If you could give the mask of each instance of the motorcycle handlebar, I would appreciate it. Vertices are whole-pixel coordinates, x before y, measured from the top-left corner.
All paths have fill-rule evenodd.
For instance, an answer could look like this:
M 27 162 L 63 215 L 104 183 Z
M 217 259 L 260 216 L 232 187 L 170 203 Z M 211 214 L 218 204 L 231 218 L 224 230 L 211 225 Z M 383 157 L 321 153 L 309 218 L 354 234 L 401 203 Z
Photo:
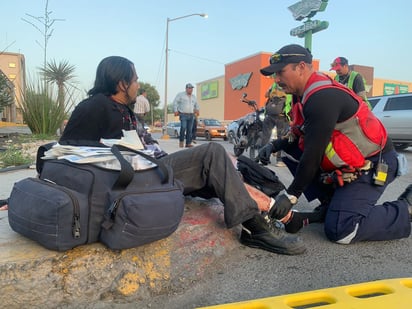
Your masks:
M 257 105 L 256 101 L 252 100 L 247 100 L 249 99 L 242 98 L 241 101 L 242 102 L 246 103 L 251 106 L 255 106 Z

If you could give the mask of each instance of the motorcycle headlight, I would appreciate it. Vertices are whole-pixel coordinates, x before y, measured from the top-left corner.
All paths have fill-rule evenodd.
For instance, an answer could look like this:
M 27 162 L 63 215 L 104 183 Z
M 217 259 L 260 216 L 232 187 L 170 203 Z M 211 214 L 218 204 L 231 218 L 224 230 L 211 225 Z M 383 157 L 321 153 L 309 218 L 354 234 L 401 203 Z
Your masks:
M 265 118 L 265 117 L 264 113 L 260 113 L 258 117 L 259 117 L 259 120 L 263 122 Z

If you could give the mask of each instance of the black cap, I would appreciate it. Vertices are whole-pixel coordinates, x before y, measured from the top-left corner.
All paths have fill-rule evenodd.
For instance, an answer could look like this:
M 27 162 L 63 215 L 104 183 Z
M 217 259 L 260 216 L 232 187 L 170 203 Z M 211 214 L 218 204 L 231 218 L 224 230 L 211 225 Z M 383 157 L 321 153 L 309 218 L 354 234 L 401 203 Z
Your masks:
M 191 83 L 187 83 L 186 86 L 186 88 L 194 88 L 194 87 Z
M 272 75 L 277 72 L 282 70 L 287 64 L 294 63 L 298 63 L 302 61 L 306 63 L 312 63 L 312 55 L 308 49 L 296 44 L 292 44 L 283 47 L 271 56 L 269 60 L 270 65 L 261 69 L 260 71 L 264 76 Z

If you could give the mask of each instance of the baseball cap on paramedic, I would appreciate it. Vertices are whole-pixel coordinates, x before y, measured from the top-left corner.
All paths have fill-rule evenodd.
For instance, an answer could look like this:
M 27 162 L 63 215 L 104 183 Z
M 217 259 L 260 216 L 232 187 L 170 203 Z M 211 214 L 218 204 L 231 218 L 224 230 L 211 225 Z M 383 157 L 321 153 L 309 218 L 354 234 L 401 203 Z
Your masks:
M 334 71 L 341 69 L 343 65 L 347 65 L 348 64 L 348 60 L 344 57 L 337 57 L 333 62 L 331 65 L 330 71 L 331 70 L 336 70 Z
M 311 65 L 312 61 L 312 55 L 308 49 L 301 46 L 297 44 L 292 44 L 283 47 L 275 53 L 271 55 L 269 61 L 270 65 L 261 69 L 260 71 L 262 75 L 268 76 L 280 71 L 288 64 L 293 63 L 298 63 L 302 61 Z

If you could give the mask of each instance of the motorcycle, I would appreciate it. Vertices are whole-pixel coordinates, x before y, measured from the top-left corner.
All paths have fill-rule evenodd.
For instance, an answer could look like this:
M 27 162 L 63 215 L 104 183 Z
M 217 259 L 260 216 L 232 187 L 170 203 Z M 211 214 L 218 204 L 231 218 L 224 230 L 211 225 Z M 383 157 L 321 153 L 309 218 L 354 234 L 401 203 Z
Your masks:
M 233 140 L 234 146 L 234 153 L 237 157 L 241 155 L 249 149 L 249 155 L 250 159 L 254 160 L 259 149 L 263 145 L 261 145 L 263 122 L 265 118 L 265 110 L 263 107 L 259 109 L 257 105 L 256 101 L 247 99 L 247 93 L 243 93 L 242 97 L 240 101 L 247 104 L 254 110 L 252 113 L 248 114 L 239 121 L 239 126 Z

